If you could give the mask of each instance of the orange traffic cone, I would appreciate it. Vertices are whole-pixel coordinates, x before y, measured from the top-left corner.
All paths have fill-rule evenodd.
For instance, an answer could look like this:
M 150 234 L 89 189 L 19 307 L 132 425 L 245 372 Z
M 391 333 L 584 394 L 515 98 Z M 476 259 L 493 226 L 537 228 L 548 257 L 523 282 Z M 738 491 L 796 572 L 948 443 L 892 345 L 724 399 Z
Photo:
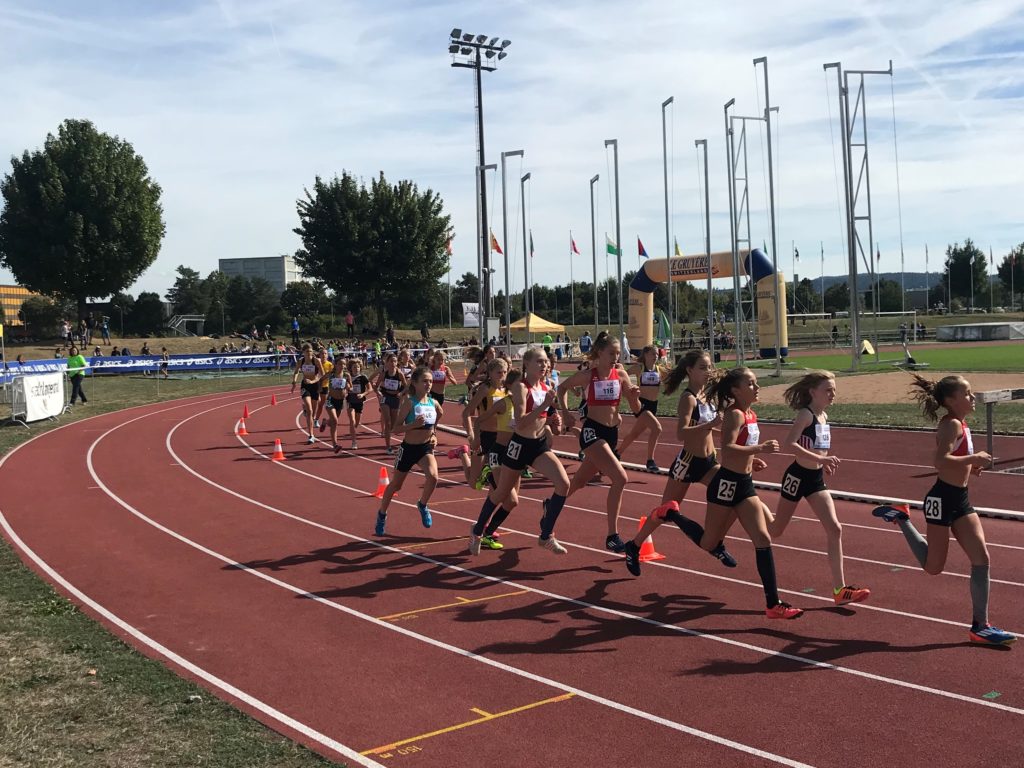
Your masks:
M 387 470 L 387 468 L 382 466 L 380 469 L 377 489 L 374 493 L 373 496 L 377 498 L 383 498 L 386 489 L 390 482 Z
M 247 431 L 245 423 L 245 419 L 244 417 L 239 421 L 239 425 L 236 434 L 239 436 L 248 436 L 249 434 Z
M 281 441 L 280 439 L 275 439 L 274 452 L 271 458 L 274 461 L 285 461 L 285 456 L 283 452 Z
M 249 418 L 250 414 L 248 409 L 247 404 L 244 404 L 242 418 L 243 420 Z
M 270 404 L 272 406 L 276 406 L 277 404 L 276 394 L 272 394 Z
M 666 559 L 664 555 L 656 551 L 653 541 L 653 538 L 650 534 L 643 543 L 640 549 L 639 560 L 643 562 L 661 560 Z M 639 529 L 643 528 L 647 518 L 645 516 L 640 518 Z

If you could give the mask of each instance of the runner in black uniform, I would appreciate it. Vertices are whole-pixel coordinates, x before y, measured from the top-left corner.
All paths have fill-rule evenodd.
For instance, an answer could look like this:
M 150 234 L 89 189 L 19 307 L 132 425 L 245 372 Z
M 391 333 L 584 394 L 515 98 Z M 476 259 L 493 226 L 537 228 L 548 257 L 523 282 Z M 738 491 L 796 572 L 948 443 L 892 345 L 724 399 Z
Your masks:
M 650 472 L 657 472 L 659 468 L 654 458 L 655 451 L 663 429 L 658 417 L 658 394 L 663 375 L 657 365 L 658 357 L 658 349 L 651 345 L 643 347 L 637 367 L 640 409 L 634 413 L 635 423 L 633 427 L 620 443 L 618 451 L 621 456 L 625 451 L 645 431 L 649 431 L 646 467 Z
M 359 358 L 352 358 L 348 364 L 348 368 L 351 380 L 350 390 L 347 397 L 348 409 L 348 417 L 351 441 L 350 450 L 358 450 L 357 433 L 360 426 L 364 404 L 367 394 L 371 391 L 369 379 L 362 372 L 362 363 Z
M 313 408 L 319 397 L 320 382 L 324 375 L 323 367 L 318 359 L 314 355 L 311 344 L 307 342 L 302 345 L 302 353 L 294 370 L 291 391 L 294 392 L 296 386 L 301 378 L 301 397 L 308 436 L 307 444 L 315 444 L 313 433 Z
M 397 356 L 389 352 L 384 359 L 384 365 L 375 378 L 372 386 L 381 399 L 381 413 L 382 433 L 388 455 L 394 452 L 391 442 L 392 431 L 397 419 L 402 397 L 407 387 L 407 379 L 398 369 Z

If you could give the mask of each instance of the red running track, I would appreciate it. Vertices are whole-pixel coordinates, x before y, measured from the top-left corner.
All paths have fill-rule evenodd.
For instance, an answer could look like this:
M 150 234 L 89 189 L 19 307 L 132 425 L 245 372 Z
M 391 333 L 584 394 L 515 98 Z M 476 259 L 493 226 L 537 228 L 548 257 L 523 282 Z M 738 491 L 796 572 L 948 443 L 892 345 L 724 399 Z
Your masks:
M 459 482 L 461 473 L 443 457 L 432 530 L 423 530 L 413 507 L 420 483 L 412 477 L 392 508 L 387 538 L 372 537 L 377 469 L 388 460 L 377 437 L 364 436 L 358 456 L 301 444 L 294 400 L 269 408 L 269 389 L 185 400 L 100 416 L 48 432 L 2 459 L 1 525 L 27 562 L 116 633 L 264 722 L 332 758 L 358 765 L 462 766 L 879 765 L 921 766 L 1019 764 L 1024 677 L 1012 651 L 968 646 L 964 622 L 969 613 L 965 558 L 953 547 L 948 574 L 930 578 L 913 566 L 899 533 L 875 525 L 866 506 L 839 501 L 850 580 L 873 588 L 872 602 L 847 609 L 831 606 L 821 531 L 810 519 L 797 519 L 776 546 L 780 581 L 789 601 L 809 610 L 799 622 L 767 622 L 749 542 L 729 541 L 741 564 L 731 572 L 665 527 L 655 537 L 666 558 L 632 579 L 619 558 L 603 551 L 603 488 L 592 485 L 571 499 L 557 530 L 571 552 L 561 559 L 535 546 L 539 502 L 550 490 L 542 479 L 524 483 L 523 502 L 508 521 L 504 550 L 470 557 L 464 549 L 482 497 Z M 1024 528 L 1011 521 L 985 520 L 993 558 L 993 619 L 1010 630 L 1024 629 Z M 632 472 L 620 523 L 625 534 L 658 500 L 662 478 Z M 251 410 L 248 439 L 232 434 L 244 401 Z M 267 461 L 275 436 L 286 443 L 287 462 Z M 46 483 L 53 464 L 67 468 L 59 488 Z

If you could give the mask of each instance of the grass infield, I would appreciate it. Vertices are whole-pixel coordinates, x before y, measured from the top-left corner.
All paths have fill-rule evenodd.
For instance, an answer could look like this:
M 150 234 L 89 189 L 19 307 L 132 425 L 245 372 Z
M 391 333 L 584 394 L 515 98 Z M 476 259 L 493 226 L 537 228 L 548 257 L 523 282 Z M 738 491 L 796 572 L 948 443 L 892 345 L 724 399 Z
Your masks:
M 916 349 L 911 353 L 917 363 L 926 363 L 933 369 L 966 373 L 975 372 L 1024 372 L 1024 342 L 1001 345 L 944 347 L 937 345 Z M 850 369 L 851 354 L 805 355 L 794 352 L 786 369 L 805 369 L 816 368 L 840 372 Z M 876 364 L 874 355 L 864 355 L 861 359 L 860 372 L 878 372 L 894 369 L 894 364 L 903 362 L 904 356 L 902 349 L 885 346 L 880 351 L 879 358 L 880 362 Z M 758 361 L 750 364 L 751 368 L 774 368 L 774 361 Z M 929 375 L 925 368 L 921 375 Z

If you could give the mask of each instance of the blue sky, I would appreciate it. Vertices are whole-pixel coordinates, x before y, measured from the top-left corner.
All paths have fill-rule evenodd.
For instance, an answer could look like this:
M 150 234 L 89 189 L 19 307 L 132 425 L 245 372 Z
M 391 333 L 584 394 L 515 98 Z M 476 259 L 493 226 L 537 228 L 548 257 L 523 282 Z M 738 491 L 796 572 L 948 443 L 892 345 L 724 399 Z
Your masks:
M 368 179 L 382 170 L 390 179 L 409 178 L 442 194 L 456 230 L 454 274 L 475 270 L 474 197 L 475 133 L 471 72 L 450 67 L 446 36 L 453 27 L 512 39 L 508 58 L 484 82 L 487 160 L 494 163 L 502 150 L 525 149 L 526 159 L 509 161 L 509 217 L 521 214 L 518 178 L 530 171 L 526 206 L 536 248 L 535 280 L 550 284 L 569 280 L 569 229 L 584 255 L 574 263 L 577 280 L 590 277 L 589 177 L 598 172 L 598 244 L 611 231 L 611 160 L 603 139 L 618 138 L 624 267 L 635 266 L 635 239 L 639 234 L 651 256 L 664 255 L 664 229 L 660 104 L 669 95 L 672 230 L 686 254 L 703 250 L 695 138 L 709 138 L 713 250 L 729 247 L 722 104 L 735 96 L 738 114 L 754 115 L 764 102 L 755 85 L 754 56 L 769 56 L 772 104 L 778 105 L 776 183 L 779 260 L 788 274 L 792 240 L 803 254 L 802 274 L 819 275 L 819 242 L 824 242 L 826 275 L 845 272 L 836 172 L 823 62 L 840 60 L 851 69 L 884 69 L 892 58 L 896 77 L 868 80 L 873 210 L 884 270 L 899 269 L 900 238 L 893 139 L 893 94 L 897 125 L 903 239 L 907 270 L 923 270 L 926 242 L 936 271 L 946 244 L 969 237 L 998 256 L 1024 240 L 1024 154 L 1024 1 L 880 3 L 742 2 L 703 8 L 675 2 L 331 2 L 32 2 L 0 0 L 0 153 L 4 158 L 38 146 L 66 117 L 86 118 L 133 143 L 163 188 L 167 234 L 158 260 L 132 289 L 165 292 L 179 263 L 208 273 L 221 257 L 277 255 L 297 249 L 295 201 L 314 178 L 349 170 Z M 750 129 L 751 219 L 754 242 L 768 239 L 762 136 Z M 511 284 L 522 286 L 522 226 L 510 224 Z M 501 239 L 500 179 L 490 177 L 490 210 L 495 231 Z M 830 90 L 835 142 L 839 143 L 834 80 Z

